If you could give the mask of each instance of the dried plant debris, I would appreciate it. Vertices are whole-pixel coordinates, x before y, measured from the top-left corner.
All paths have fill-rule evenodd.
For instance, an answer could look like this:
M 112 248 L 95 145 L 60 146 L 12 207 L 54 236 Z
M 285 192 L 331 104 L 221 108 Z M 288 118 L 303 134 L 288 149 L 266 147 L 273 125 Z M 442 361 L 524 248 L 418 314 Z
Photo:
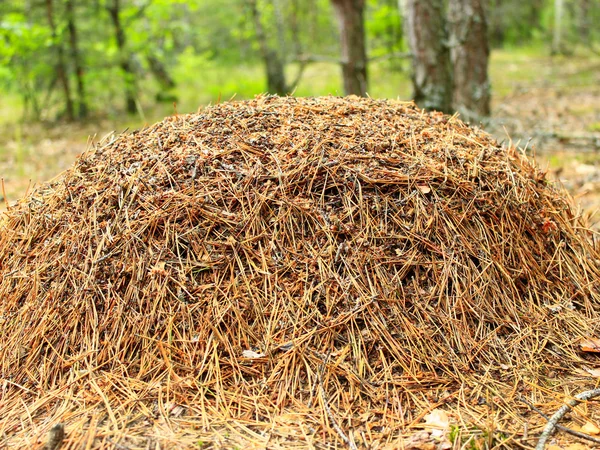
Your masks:
M 397 444 L 404 433 L 438 405 L 461 405 L 461 413 L 477 422 L 488 388 L 504 392 L 496 412 L 517 421 L 510 394 L 531 392 L 544 371 L 574 368 L 595 355 L 580 352 L 579 343 L 599 336 L 600 248 L 577 215 L 567 195 L 549 184 L 542 173 L 514 148 L 504 149 L 487 134 L 444 114 L 423 112 L 409 103 L 357 98 L 284 98 L 263 96 L 250 101 L 215 105 L 198 114 L 173 116 L 148 128 L 108 139 L 81 157 L 72 168 L 28 196 L 7 212 L 0 229 L 0 446 L 27 447 L 42 442 L 50 423 L 62 422 L 71 430 L 61 448 L 151 448 L 155 443 L 172 447 L 196 446 L 204 439 L 222 445 L 302 447 L 310 444 L 378 447 Z

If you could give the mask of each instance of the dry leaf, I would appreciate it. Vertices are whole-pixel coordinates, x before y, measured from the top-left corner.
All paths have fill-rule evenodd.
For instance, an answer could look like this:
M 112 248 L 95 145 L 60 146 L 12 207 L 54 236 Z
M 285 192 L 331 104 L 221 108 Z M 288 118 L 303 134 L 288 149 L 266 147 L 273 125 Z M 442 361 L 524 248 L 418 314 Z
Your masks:
M 400 442 L 395 442 L 394 448 L 402 448 L 406 450 L 436 450 L 436 444 L 432 440 L 429 433 L 421 431 L 407 438 L 402 438 Z
M 600 353 L 600 339 L 596 338 L 587 338 L 589 339 L 582 340 L 579 345 L 582 351 L 587 352 Z
M 184 413 L 185 409 L 184 407 L 175 403 L 169 403 L 165 404 L 165 409 L 167 413 L 167 415 L 174 417 L 179 417 Z
M 424 418 L 425 424 L 433 428 L 449 429 L 449 417 L 446 411 L 439 409 L 434 409 L 428 414 Z
M 596 435 L 600 434 L 600 429 L 594 424 L 588 421 L 581 428 L 581 432 L 591 435 Z
M 583 369 L 592 376 L 595 377 L 600 377 L 600 368 L 594 369 L 588 368 Z
M 251 350 L 244 350 L 242 353 L 242 357 L 250 359 L 253 359 L 265 357 L 266 355 L 262 353 L 258 353 Z
M 573 443 L 564 447 L 563 446 L 564 450 L 588 450 L 590 447 L 587 445 L 580 443 Z
M 439 409 L 435 409 L 428 414 L 424 417 L 426 428 L 431 429 L 431 435 L 438 437 L 442 436 L 450 427 L 448 414 L 443 410 Z

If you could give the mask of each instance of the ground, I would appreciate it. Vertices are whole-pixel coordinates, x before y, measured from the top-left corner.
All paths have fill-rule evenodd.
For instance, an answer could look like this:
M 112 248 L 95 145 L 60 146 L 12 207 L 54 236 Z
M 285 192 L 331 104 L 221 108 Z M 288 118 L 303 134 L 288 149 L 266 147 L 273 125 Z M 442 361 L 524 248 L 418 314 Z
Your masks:
M 492 83 L 494 90 L 493 116 L 485 128 L 501 140 L 512 141 L 536 158 L 542 167 L 547 167 L 549 177 L 564 185 L 580 205 L 592 228 L 600 231 L 600 161 L 600 58 L 552 57 L 536 53 L 499 51 L 494 53 L 491 67 Z M 4 207 L 23 195 L 35 186 L 54 177 L 70 166 L 78 154 L 110 132 L 118 132 L 143 126 L 145 119 L 120 117 L 113 119 L 102 118 L 83 124 L 18 124 L 0 125 L 0 175 L 3 181 L 1 195 Z M 454 442 L 463 441 L 465 448 L 479 448 L 487 443 L 491 447 L 499 442 L 482 430 L 475 430 L 468 436 L 450 436 Z M 582 406 L 562 423 L 573 428 L 580 428 L 590 421 L 598 421 L 598 415 Z M 583 373 L 575 374 L 572 385 L 564 383 L 565 395 L 579 393 L 581 379 L 591 383 L 598 374 Z M 535 430 L 528 430 L 534 437 L 528 442 L 533 443 L 545 421 L 531 412 L 531 421 L 537 425 Z M 433 448 L 430 434 L 425 433 L 421 442 L 415 437 L 414 448 Z M 443 404 L 443 399 L 426 399 L 434 412 L 437 404 Z M 544 383 L 561 382 L 561 378 L 550 373 Z M 493 411 L 488 411 L 485 401 L 481 404 L 482 416 L 488 413 L 493 423 Z M 151 122 L 160 118 L 161 113 L 146 114 L 146 121 Z M 568 448 L 571 443 L 561 435 L 557 442 Z M 554 401 L 557 410 L 563 399 L 548 399 L 544 402 Z M 501 404 L 500 399 L 492 399 L 489 405 Z M 497 430 L 503 424 L 490 424 Z M 462 417 L 452 417 L 452 421 L 461 421 Z M 523 415 L 529 409 L 523 404 Z

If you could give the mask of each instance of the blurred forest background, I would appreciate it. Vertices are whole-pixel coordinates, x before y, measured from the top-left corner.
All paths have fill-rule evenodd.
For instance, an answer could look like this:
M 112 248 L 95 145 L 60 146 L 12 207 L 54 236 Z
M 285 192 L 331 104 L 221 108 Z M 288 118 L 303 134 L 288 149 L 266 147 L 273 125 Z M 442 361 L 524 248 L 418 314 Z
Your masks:
M 595 0 L 53 0 L 0 0 L 0 175 L 3 180 L 2 198 L 12 201 L 24 195 L 31 187 L 56 175 L 89 145 L 88 136 L 98 141 L 105 133 L 144 126 L 171 114 L 194 112 L 212 102 L 249 98 L 264 92 L 304 96 L 356 94 L 418 101 L 419 106 L 451 112 L 459 111 L 462 117 L 485 128 L 500 139 L 517 141 L 540 159 L 578 197 L 589 215 L 600 205 L 600 2 Z

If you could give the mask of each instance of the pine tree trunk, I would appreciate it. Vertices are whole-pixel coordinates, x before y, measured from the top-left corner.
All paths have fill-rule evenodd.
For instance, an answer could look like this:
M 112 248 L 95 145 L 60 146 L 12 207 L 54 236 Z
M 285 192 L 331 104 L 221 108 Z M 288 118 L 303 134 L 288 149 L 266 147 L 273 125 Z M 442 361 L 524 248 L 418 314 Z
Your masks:
M 453 69 L 453 105 L 454 109 L 460 113 L 463 120 L 470 121 L 478 121 L 490 115 L 490 85 L 488 75 L 489 48 L 487 23 L 485 9 L 484 0 L 450 0 L 448 14 L 451 37 L 451 58 Z
M 555 54 L 562 54 L 564 49 L 562 43 L 562 25 L 564 0 L 554 0 L 554 28 L 553 32 L 552 53 Z
M 444 0 L 430 0 L 426 1 L 416 0 L 400 1 L 400 6 L 404 8 L 404 17 L 405 31 L 410 50 L 412 54 L 412 67 L 413 99 L 421 107 L 428 110 L 435 110 L 452 113 L 452 74 L 446 27 L 446 20 L 444 6 Z
M 74 116 L 74 107 L 65 63 L 64 52 L 62 42 L 58 42 L 58 37 L 54 19 L 53 0 L 46 0 L 46 10 L 48 22 L 51 30 L 53 46 L 56 49 L 57 55 L 56 69 L 57 77 L 63 90 L 65 101 L 65 112 L 68 120 L 73 122 Z
M 342 64 L 342 72 L 345 95 L 353 94 L 361 96 L 365 96 L 367 92 L 367 86 L 368 82 L 367 73 L 367 63 L 365 37 L 364 22 L 364 16 L 365 0 L 331 0 L 338 20 L 341 42 Z
M 106 6 L 113 23 L 117 45 L 120 56 L 120 66 L 123 72 L 125 79 L 126 109 L 129 114 L 133 114 L 137 112 L 136 99 L 137 95 L 136 76 L 131 59 L 131 56 L 127 50 L 126 45 L 126 37 L 120 19 L 120 0 L 113 0 L 112 6 Z
M 265 64 L 267 79 L 267 91 L 272 94 L 287 95 L 289 91 L 285 75 L 285 65 L 284 61 L 277 51 L 270 47 L 266 33 L 262 24 L 260 14 L 255 0 L 247 0 L 254 23 L 256 36 L 259 44 L 261 55 Z
M 66 4 L 68 28 L 69 31 L 71 56 L 75 70 L 75 74 L 77 83 L 78 109 L 78 115 L 79 119 L 84 119 L 88 113 L 88 109 L 86 99 L 84 77 L 84 72 L 80 56 L 77 31 L 75 19 L 75 11 L 74 0 L 67 0 Z

